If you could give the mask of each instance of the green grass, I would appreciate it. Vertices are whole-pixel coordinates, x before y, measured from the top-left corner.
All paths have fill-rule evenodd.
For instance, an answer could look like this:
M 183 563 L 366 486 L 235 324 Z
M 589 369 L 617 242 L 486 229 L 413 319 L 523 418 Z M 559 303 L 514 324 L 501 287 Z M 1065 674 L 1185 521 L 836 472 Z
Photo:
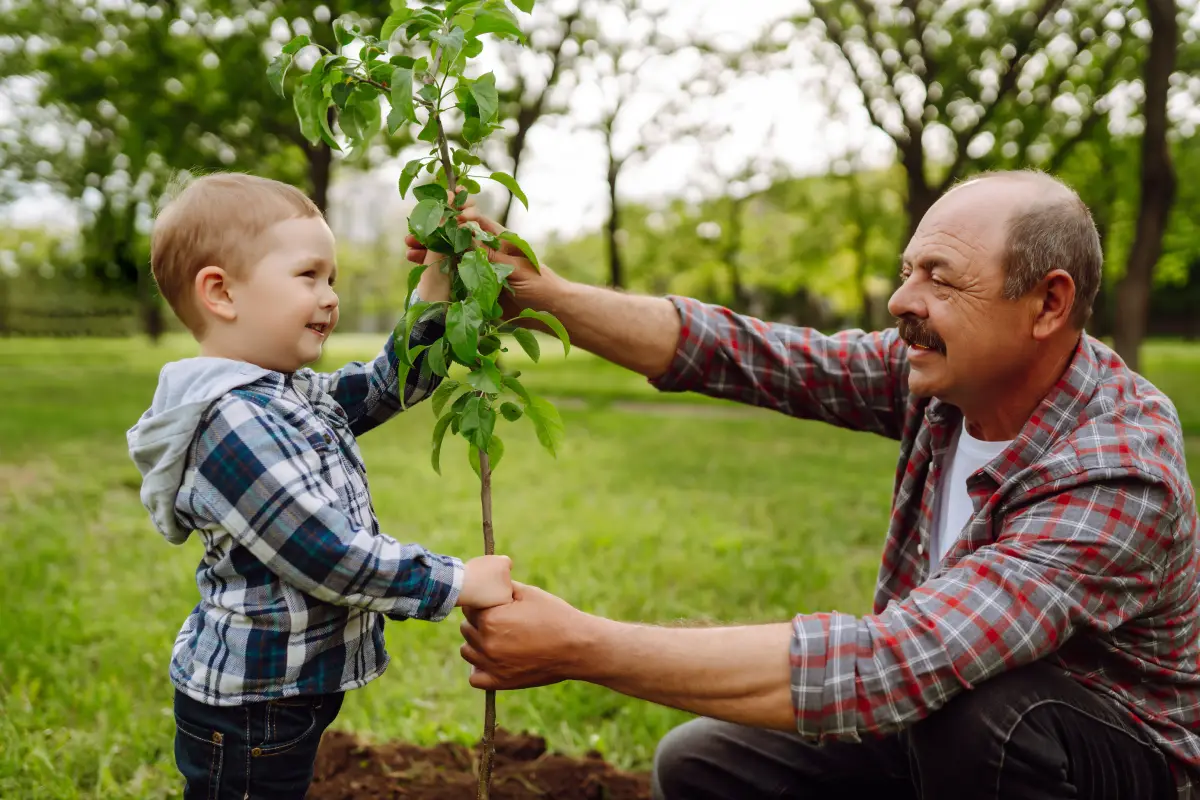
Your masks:
M 624 619 L 659 623 L 785 620 L 799 610 L 867 611 L 887 515 L 896 450 L 890 441 L 761 412 L 715 413 L 732 407 L 693 397 L 657 395 L 639 378 L 576 351 L 569 359 L 547 358 L 523 376 L 527 386 L 561 401 L 568 441 L 557 461 L 541 451 L 526 423 L 501 428 L 508 447 L 494 487 L 498 550 L 514 557 L 518 578 L 546 587 L 586 610 Z M 192 574 L 200 554 L 198 542 L 171 548 L 152 529 L 137 496 L 139 477 L 126 452 L 124 433 L 149 402 L 161 364 L 192 353 L 189 341 L 173 338 L 159 347 L 119 340 L 0 340 L 0 635 L 0 798 L 150 798 L 176 796 L 167 662 L 175 633 L 197 598 Z M 349 695 L 336 726 L 375 740 L 473 741 L 479 733 L 483 697 L 466 685 L 468 667 L 458 658 L 457 614 L 441 625 L 408 621 L 388 626 L 393 663 L 383 678 Z M 399 538 L 467 557 L 480 551 L 477 486 L 460 440 L 448 447 L 440 479 L 428 465 L 431 410 L 420 405 L 361 440 L 383 529 Z M 595 747 L 621 766 L 646 768 L 657 739 L 686 716 L 585 685 L 570 684 L 500 695 L 500 724 L 545 735 L 552 747 L 575 754 Z M 1147 371 L 1175 396 L 1190 431 L 1200 432 L 1200 348 L 1168 343 L 1150 348 Z M 322 367 L 373 355 L 379 337 L 336 336 Z

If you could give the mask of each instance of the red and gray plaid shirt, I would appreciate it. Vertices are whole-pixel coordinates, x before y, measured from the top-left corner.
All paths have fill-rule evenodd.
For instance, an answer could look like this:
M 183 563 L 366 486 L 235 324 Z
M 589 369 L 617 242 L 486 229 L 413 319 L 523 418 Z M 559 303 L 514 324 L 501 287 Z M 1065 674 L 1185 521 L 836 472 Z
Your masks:
M 849 739 L 898 730 L 930 714 L 956 694 L 1002 672 L 1039 659 L 1051 658 L 1085 686 L 1117 703 L 1173 760 L 1183 794 L 1200 774 L 1200 567 L 1194 494 L 1186 471 L 1181 428 L 1172 402 L 1097 340 L 1084 335 L 1065 373 L 1007 449 L 967 481 L 975 512 L 939 567 L 930 569 L 936 486 L 961 413 L 947 403 L 909 395 L 906 347 L 894 328 L 873 334 L 854 331 L 827 336 L 811 329 L 770 324 L 684 298 L 672 298 L 682 318 L 682 335 L 673 366 L 653 384 L 665 391 L 696 391 L 900 440 L 901 452 L 890 521 L 872 614 L 817 613 L 796 615 L 790 653 L 793 701 L 799 733 L 817 739 Z

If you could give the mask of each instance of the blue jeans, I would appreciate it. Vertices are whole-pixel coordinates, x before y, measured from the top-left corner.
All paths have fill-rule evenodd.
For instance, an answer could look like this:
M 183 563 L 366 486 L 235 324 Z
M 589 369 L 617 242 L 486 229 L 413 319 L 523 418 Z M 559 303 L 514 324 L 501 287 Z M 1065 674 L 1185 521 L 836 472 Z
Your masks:
M 287 698 L 240 706 L 220 707 L 202 704 L 176 690 L 174 706 L 176 726 L 175 749 L 176 764 L 185 781 L 184 800 L 290 800 L 303 800 L 311 782 L 316 755 L 322 734 L 337 716 L 344 697 L 342 693 Z
M 860 743 L 830 742 L 818 747 L 790 732 L 757 729 L 703 718 L 686 723 L 668 734 L 657 749 L 652 789 L 656 800 L 752 800 L 756 798 L 796 798 L 800 800 L 1103 800 L 1176 800 L 1176 789 L 1166 756 L 1111 701 L 1083 687 L 1059 668 L 1040 662 L 999 675 L 951 699 L 946 705 L 898 734 L 866 738 Z

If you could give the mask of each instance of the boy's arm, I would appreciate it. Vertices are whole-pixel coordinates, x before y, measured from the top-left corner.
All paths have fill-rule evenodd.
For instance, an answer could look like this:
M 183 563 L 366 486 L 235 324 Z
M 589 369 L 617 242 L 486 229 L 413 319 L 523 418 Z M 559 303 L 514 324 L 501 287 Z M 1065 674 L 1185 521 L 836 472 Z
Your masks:
M 455 606 L 463 583 L 464 567 L 459 559 L 432 553 L 415 544 L 401 544 L 391 537 L 362 528 L 338 507 L 337 493 L 323 478 L 320 454 L 298 428 L 247 399 L 234 395 L 218 404 L 196 441 L 197 476 L 194 484 L 204 511 L 282 580 L 321 601 L 377 611 L 394 618 L 443 619 Z
M 346 412 L 352 432 L 357 436 L 373 429 L 401 411 L 429 397 L 441 382 L 441 377 L 424 368 L 425 352 L 417 356 L 401 387 L 398 375 L 399 361 L 394 333 L 389 335 L 381 352 L 370 362 L 352 362 L 331 373 L 318 373 L 307 371 L 314 385 L 331 395 Z M 438 306 L 425 313 L 414 326 L 408 344 L 410 349 L 431 344 L 443 335 L 445 330 L 445 307 Z M 434 302 L 449 300 L 450 295 L 449 278 L 435 266 L 425 270 L 412 299 Z M 402 390 L 404 399 L 402 405 L 399 397 Z

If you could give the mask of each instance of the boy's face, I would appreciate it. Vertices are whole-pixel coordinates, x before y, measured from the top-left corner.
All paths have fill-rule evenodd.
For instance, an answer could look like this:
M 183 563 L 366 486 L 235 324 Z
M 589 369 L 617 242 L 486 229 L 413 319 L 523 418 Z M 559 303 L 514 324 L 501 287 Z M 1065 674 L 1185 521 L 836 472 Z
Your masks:
M 333 288 L 337 272 L 334 237 L 324 220 L 314 217 L 285 220 L 275 224 L 263 234 L 260 249 L 265 255 L 251 268 L 247 276 L 232 283 L 229 292 L 237 313 L 230 333 L 247 361 L 279 372 L 292 372 L 320 357 L 324 341 L 338 322 L 338 298 Z

